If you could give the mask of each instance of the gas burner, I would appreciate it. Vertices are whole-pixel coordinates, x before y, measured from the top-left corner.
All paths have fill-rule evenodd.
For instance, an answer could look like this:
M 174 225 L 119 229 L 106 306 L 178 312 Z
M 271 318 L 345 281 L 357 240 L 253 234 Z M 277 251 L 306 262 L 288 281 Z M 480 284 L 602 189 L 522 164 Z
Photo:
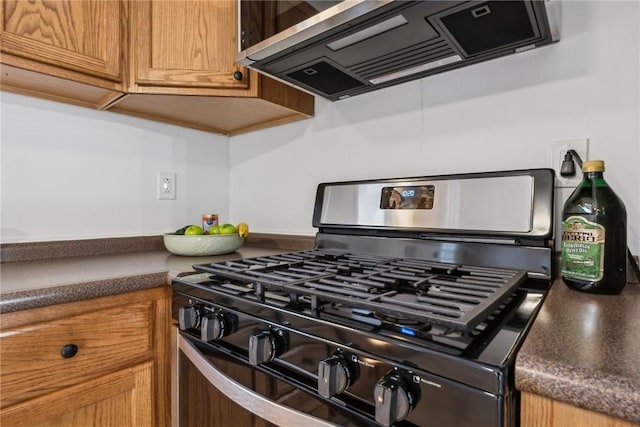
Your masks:
M 376 312 L 372 314 L 375 318 L 379 319 L 384 322 L 398 326 L 415 327 L 415 326 L 424 325 L 424 323 L 417 319 L 414 319 L 407 316 L 395 315 L 395 316 L 383 313 Z M 432 325 L 427 324 L 423 327 L 430 329 Z
M 364 310 L 357 308 L 346 307 L 345 309 L 351 312 L 354 318 L 368 318 L 377 320 L 376 324 L 384 324 L 398 326 L 415 327 L 419 327 L 423 330 L 427 330 L 431 329 L 431 324 L 426 324 L 417 319 L 402 315 L 398 315 L 394 316 L 383 313 L 371 311 L 372 310 Z

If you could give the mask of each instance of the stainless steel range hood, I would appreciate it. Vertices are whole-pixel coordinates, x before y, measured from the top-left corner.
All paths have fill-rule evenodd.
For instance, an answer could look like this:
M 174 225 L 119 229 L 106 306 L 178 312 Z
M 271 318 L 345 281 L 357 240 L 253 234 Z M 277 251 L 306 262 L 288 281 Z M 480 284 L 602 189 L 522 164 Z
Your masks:
M 335 2 L 265 1 L 240 0 L 240 52 L 236 59 L 239 63 L 331 100 L 337 100 L 415 79 L 549 44 L 559 40 L 559 0 L 535 0 L 445 1 L 349 0 Z M 313 11 L 310 17 L 281 29 L 284 19 L 274 15 L 273 10 L 286 8 L 288 13 L 302 3 Z M 273 19 L 280 20 L 280 24 L 271 24 Z

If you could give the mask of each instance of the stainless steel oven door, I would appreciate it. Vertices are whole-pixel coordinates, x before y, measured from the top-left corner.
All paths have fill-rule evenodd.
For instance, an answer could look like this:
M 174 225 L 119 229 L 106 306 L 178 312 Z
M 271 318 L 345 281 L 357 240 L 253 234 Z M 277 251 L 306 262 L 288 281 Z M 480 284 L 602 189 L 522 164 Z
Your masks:
M 178 339 L 179 405 L 179 423 L 180 427 L 195 426 L 263 426 L 320 427 L 358 425 L 332 406 L 309 394 L 247 365 L 223 353 L 210 348 L 203 350 L 188 339 L 179 334 Z

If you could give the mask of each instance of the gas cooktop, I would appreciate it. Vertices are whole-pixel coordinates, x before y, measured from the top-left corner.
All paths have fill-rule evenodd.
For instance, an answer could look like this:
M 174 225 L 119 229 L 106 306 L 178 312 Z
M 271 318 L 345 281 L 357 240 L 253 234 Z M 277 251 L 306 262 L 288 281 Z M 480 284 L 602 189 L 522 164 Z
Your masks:
M 286 381 L 332 405 L 336 404 L 359 420 L 386 425 L 419 425 L 428 418 L 436 426 L 461 425 L 475 426 L 514 425 L 517 399 L 512 380 L 515 356 L 550 286 L 553 260 L 553 171 L 535 170 L 319 184 L 312 223 L 318 228 L 315 249 L 269 256 L 193 265 L 195 273 L 173 279 L 175 315 L 183 334 L 207 349 L 222 353 Z M 440 406 L 468 406 L 471 415 L 441 412 Z M 302 353 L 295 348 L 313 348 Z
M 292 312 L 354 325 L 369 330 L 394 331 L 426 342 L 431 341 L 445 343 L 458 348 L 465 347 L 484 331 L 494 317 L 489 315 L 498 311 L 514 299 L 514 289 L 526 279 L 526 273 L 521 271 L 485 268 L 411 259 L 397 259 L 324 250 L 307 251 L 227 262 L 195 265 L 194 269 L 211 274 L 198 277 L 201 285 L 213 290 L 285 309 Z

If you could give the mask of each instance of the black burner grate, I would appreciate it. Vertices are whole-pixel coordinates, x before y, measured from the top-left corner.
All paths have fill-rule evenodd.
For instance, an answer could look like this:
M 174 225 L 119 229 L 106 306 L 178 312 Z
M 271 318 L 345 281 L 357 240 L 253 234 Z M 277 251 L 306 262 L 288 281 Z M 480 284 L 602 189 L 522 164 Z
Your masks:
M 526 278 L 526 273 L 521 271 L 488 268 L 433 262 L 416 259 L 398 259 L 322 250 L 311 250 L 280 255 L 209 264 L 195 265 L 197 271 L 207 272 L 219 277 L 252 285 L 254 292 L 262 294 L 268 289 L 289 293 L 294 298 L 307 295 L 311 300 L 312 309 L 319 310 L 324 303 L 334 303 L 358 309 L 368 310 L 383 316 L 397 317 L 440 325 L 462 332 L 470 332 L 497 308 Z

